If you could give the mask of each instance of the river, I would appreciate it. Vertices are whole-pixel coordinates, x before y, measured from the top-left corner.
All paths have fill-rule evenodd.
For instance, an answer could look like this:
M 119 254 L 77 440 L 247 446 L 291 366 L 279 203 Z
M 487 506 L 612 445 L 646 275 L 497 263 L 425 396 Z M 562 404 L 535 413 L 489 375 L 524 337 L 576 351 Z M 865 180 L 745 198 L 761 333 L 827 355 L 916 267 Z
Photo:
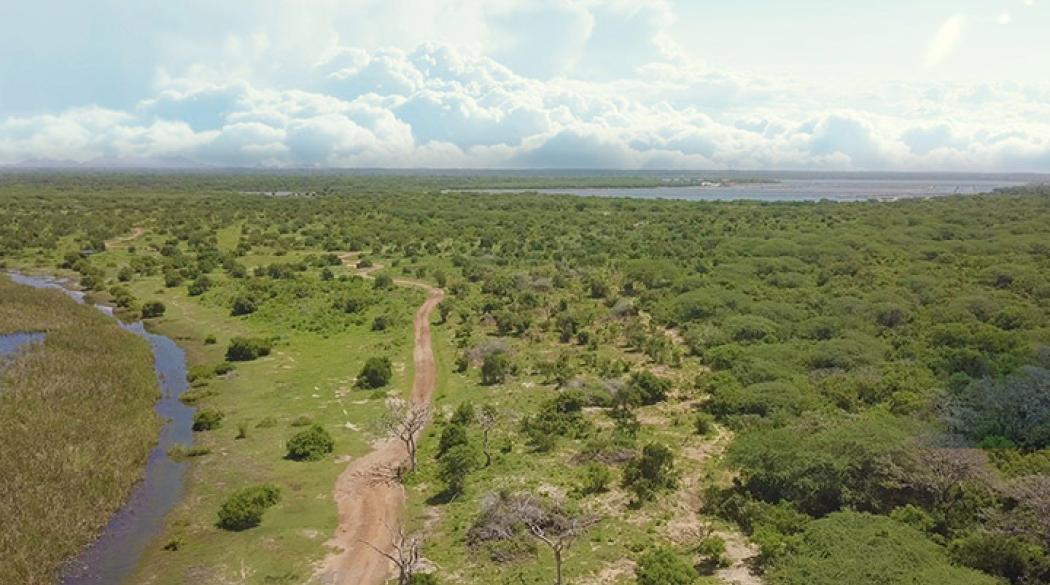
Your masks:
M 174 460 L 166 452 L 176 444 L 191 445 L 193 436 L 192 423 L 194 410 L 178 399 L 188 388 L 184 351 L 169 338 L 146 331 L 142 322 L 120 323 L 121 327 L 147 340 L 152 348 L 161 394 L 153 409 L 164 422 L 158 442 L 149 455 L 143 480 L 134 487 L 129 499 L 113 516 L 97 539 L 69 563 L 59 581 L 60 585 L 115 585 L 127 580 L 137 565 L 145 549 L 163 529 L 165 517 L 182 497 L 187 463 Z M 84 302 L 84 293 L 63 288 L 61 281 L 51 278 L 8 273 L 14 282 L 35 287 L 60 289 L 79 302 Z M 96 305 L 102 311 L 112 315 L 111 307 Z

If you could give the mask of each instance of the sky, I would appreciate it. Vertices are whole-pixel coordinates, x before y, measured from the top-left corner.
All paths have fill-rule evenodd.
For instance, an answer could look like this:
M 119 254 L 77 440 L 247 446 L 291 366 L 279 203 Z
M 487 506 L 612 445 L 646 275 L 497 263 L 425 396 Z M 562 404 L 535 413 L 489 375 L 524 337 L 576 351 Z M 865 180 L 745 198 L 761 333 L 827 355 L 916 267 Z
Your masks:
M 0 38 L 0 165 L 36 159 L 84 162 L 118 159 L 145 163 L 176 160 L 227 167 L 553 168 L 1050 172 L 1050 0 L 882 0 L 878 2 L 847 0 L 324 0 L 33 0 L 3 0 Z

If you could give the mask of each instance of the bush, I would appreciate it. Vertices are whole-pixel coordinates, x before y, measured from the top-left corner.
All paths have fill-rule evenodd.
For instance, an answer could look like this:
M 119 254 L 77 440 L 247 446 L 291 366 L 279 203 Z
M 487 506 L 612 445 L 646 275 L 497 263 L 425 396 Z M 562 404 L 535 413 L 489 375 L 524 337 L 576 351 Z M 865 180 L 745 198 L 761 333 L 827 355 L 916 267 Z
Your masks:
M 376 276 L 373 284 L 373 288 L 377 290 L 386 290 L 392 288 L 394 284 L 392 278 L 388 275 L 383 274 Z
M 741 472 L 740 482 L 746 491 L 759 500 L 770 502 L 787 500 L 797 505 L 800 511 L 816 516 L 822 516 L 846 506 L 865 511 L 882 509 L 886 489 L 880 471 L 885 462 L 899 454 L 919 431 L 912 420 L 874 411 L 855 417 L 815 419 L 784 428 L 754 430 L 737 438 L 729 448 L 728 461 Z
M 496 351 L 486 355 L 483 362 L 481 375 L 483 384 L 488 385 L 492 385 L 499 384 L 505 381 L 506 376 L 510 373 L 511 367 L 510 361 L 506 353 L 502 351 Z
M 442 432 L 439 441 L 437 457 L 440 458 L 451 449 L 457 446 L 469 444 L 469 440 L 466 428 L 461 424 L 452 423 L 446 426 Z
M 334 441 L 332 437 L 323 427 L 315 424 L 293 436 L 287 443 L 287 457 L 292 460 L 299 461 L 319 461 L 334 450 Z
M 950 559 L 957 564 L 975 569 L 1007 579 L 1012 583 L 1046 583 L 1050 577 L 1050 558 L 1041 546 L 1026 541 L 1014 535 L 979 532 L 954 541 L 948 547 Z
M 250 361 L 269 354 L 271 350 L 271 344 L 267 339 L 236 337 L 231 340 L 226 353 L 226 361 Z
M 522 421 L 521 426 L 531 445 L 536 451 L 549 451 L 554 445 L 557 437 L 583 438 L 590 429 L 590 424 L 583 414 L 583 408 L 586 403 L 585 397 L 579 391 L 566 391 L 544 403 L 536 415 L 525 417 Z
M 408 582 L 408 585 L 440 585 L 440 582 L 436 574 L 430 573 L 416 573 L 411 576 Z
M 1027 451 L 1035 451 L 1050 446 L 1050 394 L 1046 390 L 1050 385 L 1050 370 L 1034 367 L 1025 367 L 1019 372 L 1002 379 L 983 379 L 971 383 L 958 395 L 950 398 L 944 420 L 954 431 L 967 436 L 977 443 L 990 438 L 1000 438 L 1005 439 Z
M 598 463 L 590 463 L 584 470 L 584 477 L 579 490 L 582 495 L 591 495 L 603 493 L 607 491 L 612 480 L 612 474 L 606 465 Z
M 671 381 L 659 377 L 649 371 L 632 373 L 627 389 L 623 396 L 622 401 L 634 406 L 643 405 L 652 405 L 664 401 L 671 387 Z
M 677 484 L 677 472 L 674 465 L 674 456 L 670 449 L 663 445 L 654 443 L 650 443 L 643 448 L 643 452 L 636 458 L 628 462 L 624 469 L 623 486 L 635 493 L 637 504 L 651 500 L 661 491 L 674 488 Z
M 187 291 L 189 296 L 199 296 L 211 288 L 211 281 L 205 276 L 201 276 L 194 281 L 188 286 Z
M 697 435 L 706 436 L 715 431 L 714 418 L 711 414 L 704 412 L 700 412 L 695 415 L 694 422 L 694 428 Z
M 694 568 L 671 550 L 662 547 L 650 551 L 639 559 L 635 571 L 638 585 L 691 585 L 697 581 L 698 575 Z
M 165 305 L 159 301 L 151 301 L 144 303 L 141 309 L 141 315 L 143 319 L 154 318 L 163 316 L 166 310 Z
M 447 492 L 451 494 L 461 494 L 466 486 L 466 481 L 469 474 L 479 466 L 479 457 L 475 449 L 468 444 L 459 444 L 449 449 L 439 460 L 438 476 L 445 483 Z
M 997 579 L 971 570 L 950 565 L 944 549 L 930 541 L 921 533 L 886 517 L 852 512 L 838 512 L 810 523 L 804 530 L 793 553 L 781 557 L 766 574 L 766 582 L 772 585 L 835 585 L 869 583 L 888 585 L 937 584 L 966 585 L 994 585 L 1002 582 Z
M 207 334 L 203 341 L 204 345 L 213 345 L 217 343 L 216 335 L 212 334 Z
M 215 409 L 204 409 L 195 413 L 193 421 L 193 431 L 208 431 L 220 428 L 225 414 Z
M 377 315 L 373 320 L 371 327 L 371 331 L 384 331 L 389 328 L 392 323 L 392 319 L 385 315 Z
M 240 316 L 254 313 L 258 307 L 256 302 L 252 298 L 244 296 L 238 296 L 233 302 L 231 309 L 231 316 Z
M 367 360 L 358 376 L 357 384 L 362 387 L 372 389 L 376 389 L 384 386 L 388 384 L 392 377 L 392 364 L 388 357 L 372 357 Z
M 218 526 L 226 530 L 237 531 L 243 530 L 257 526 L 261 521 L 263 513 L 269 508 L 280 501 L 280 489 L 271 485 L 261 485 L 242 489 L 232 494 L 223 502 L 218 513 Z

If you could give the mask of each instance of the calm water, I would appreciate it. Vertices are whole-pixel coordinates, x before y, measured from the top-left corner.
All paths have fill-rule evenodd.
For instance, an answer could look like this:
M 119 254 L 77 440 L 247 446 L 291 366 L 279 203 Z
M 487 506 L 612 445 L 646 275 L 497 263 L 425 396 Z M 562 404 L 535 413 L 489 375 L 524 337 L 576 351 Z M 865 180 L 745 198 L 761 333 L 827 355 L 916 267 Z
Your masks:
M 28 344 L 39 343 L 44 340 L 44 333 L 11 333 L 13 334 L 0 335 L 0 359 L 14 355 L 19 349 Z
M 194 410 L 179 401 L 179 396 L 188 389 L 184 352 L 169 338 L 146 331 L 140 321 L 131 324 L 121 323 L 123 328 L 146 339 L 152 347 L 162 397 L 155 403 L 155 411 L 166 422 L 162 428 L 158 443 L 150 452 L 143 481 L 135 486 L 127 503 L 112 517 L 99 538 L 77 557 L 69 562 L 65 575 L 58 582 L 63 585 L 115 585 L 127 579 L 135 568 L 145 548 L 162 529 L 164 518 L 182 497 L 186 463 L 173 460 L 167 455 L 168 449 L 176 444 L 190 445 L 192 441 L 192 419 Z M 11 272 L 10 277 L 16 282 L 40 288 L 56 288 L 64 291 L 79 302 L 83 302 L 84 293 L 63 288 L 59 280 L 46 277 L 33 277 Z M 101 310 L 112 315 L 112 308 L 97 306 Z
M 643 188 L 573 188 L 525 190 L 531 192 L 607 197 L 623 197 L 649 199 L 718 200 L 807 201 L 815 201 L 825 199 L 840 201 L 854 201 L 872 199 L 884 200 L 984 193 L 1001 188 L 1024 185 L 1024 182 L 967 178 L 951 179 L 898 179 L 837 178 L 833 179 L 786 179 L 773 183 L 753 183 L 722 186 L 674 186 Z M 484 192 L 522 192 L 520 189 L 491 189 Z

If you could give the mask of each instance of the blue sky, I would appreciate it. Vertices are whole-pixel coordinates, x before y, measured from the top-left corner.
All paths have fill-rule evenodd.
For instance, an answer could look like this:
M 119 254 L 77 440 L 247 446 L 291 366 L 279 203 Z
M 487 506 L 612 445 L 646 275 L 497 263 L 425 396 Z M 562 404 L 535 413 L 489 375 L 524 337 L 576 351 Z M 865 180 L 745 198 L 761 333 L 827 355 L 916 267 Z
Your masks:
M 0 29 L 0 164 L 36 158 L 88 161 L 96 158 L 185 159 L 221 166 L 384 167 L 538 167 L 774 169 L 1050 171 L 1050 23 L 1050 0 L 971 0 L 918 2 L 637 0 L 186 0 L 179 2 L 37 0 L 8 5 Z

